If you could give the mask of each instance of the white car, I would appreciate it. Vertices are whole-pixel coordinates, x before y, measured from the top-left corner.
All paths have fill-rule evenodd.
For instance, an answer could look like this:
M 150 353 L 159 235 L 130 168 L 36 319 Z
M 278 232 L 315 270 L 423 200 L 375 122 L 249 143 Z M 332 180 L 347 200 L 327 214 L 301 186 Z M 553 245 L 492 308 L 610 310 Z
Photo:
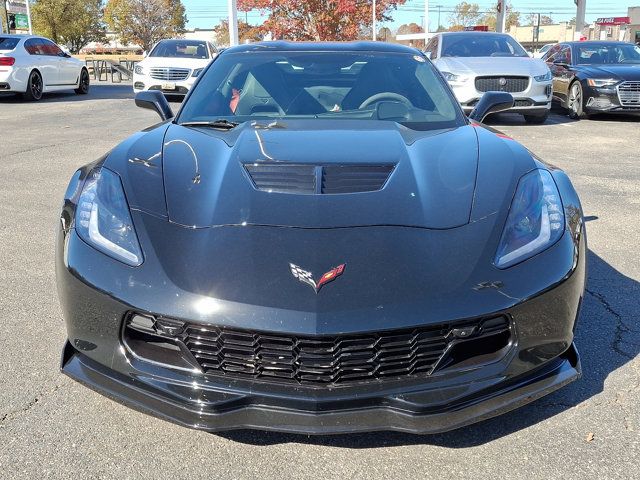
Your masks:
M 172 39 L 159 41 L 146 57 L 134 67 L 133 88 L 135 93 L 147 90 L 159 90 L 168 95 L 186 95 L 202 71 L 218 53 L 216 48 L 209 42 L 202 40 Z
M 0 34 L 0 93 L 6 92 L 21 93 L 26 100 L 41 100 L 43 93 L 70 89 L 74 89 L 77 94 L 87 94 L 89 90 L 89 74 L 83 62 L 68 55 L 57 45 L 50 40 L 42 37 L 26 35 L 14 35 Z
M 551 43 L 553 44 L 546 44 L 542 46 L 539 50 L 533 53 L 533 57 L 536 58 L 542 58 L 546 53 L 549 49 L 555 45 L 555 43 Z
M 514 107 L 508 111 L 522 114 L 527 123 L 545 123 L 550 111 L 552 98 L 552 75 L 546 63 L 540 59 L 531 58 L 520 44 L 507 33 L 471 32 L 448 32 L 436 34 L 427 44 L 426 53 L 448 82 L 465 112 L 471 112 L 485 91 L 502 91 L 511 93 L 514 99 Z

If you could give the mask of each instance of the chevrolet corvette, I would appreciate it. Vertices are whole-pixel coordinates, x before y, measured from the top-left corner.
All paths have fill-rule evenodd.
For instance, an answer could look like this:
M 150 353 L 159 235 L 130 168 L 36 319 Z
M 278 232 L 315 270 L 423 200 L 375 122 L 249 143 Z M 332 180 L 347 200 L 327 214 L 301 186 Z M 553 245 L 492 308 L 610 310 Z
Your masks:
M 163 121 L 134 135 L 72 175 L 60 215 L 56 249 L 57 284 L 68 336 L 61 355 L 61 372 L 97 391 L 135 409 L 190 427 L 211 431 L 247 428 L 313 434 L 387 430 L 429 434 L 454 429 L 510 411 L 558 389 L 581 376 L 580 360 L 573 341 L 585 284 L 586 238 L 580 201 L 567 175 L 503 134 L 480 123 L 486 115 L 513 107 L 513 97 L 507 92 L 487 92 L 466 118 L 445 79 L 423 53 L 409 47 L 380 43 L 303 43 L 267 42 L 228 48 L 204 69 L 175 116 L 161 91 L 139 92 L 135 103 L 158 113 Z

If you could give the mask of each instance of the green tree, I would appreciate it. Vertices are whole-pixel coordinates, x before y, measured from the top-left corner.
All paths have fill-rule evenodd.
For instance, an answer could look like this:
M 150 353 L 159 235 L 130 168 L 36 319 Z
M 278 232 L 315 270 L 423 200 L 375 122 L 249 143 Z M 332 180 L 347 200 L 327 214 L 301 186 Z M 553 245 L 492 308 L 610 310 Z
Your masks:
M 265 33 L 261 26 L 255 26 L 238 19 L 238 35 L 240 43 L 259 41 L 263 39 Z M 216 36 L 216 43 L 220 45 L 228 45 L 230 40 L 228 20 L 220 20 L 220 23 L 213 28 Z
M 186 22 L 185 7 L 180 0 L 108 0 L 104 13 L 105 21 L 118 36 L 121 41 L 126 44 L 132 43 L 141 46 L 145 51 L 149 51 L 156 42 L 163 39 L 178 36 L 184 33 Z
M 72 53 L 76 53 L 87 44 L 93 41 L 104 41 L 106 28 L 102 17 L 102 0 L 36 0 L 32 3 L 31 10 L 34 33 L 51 39 L 55 42 L 66 46 Z
M 453 12 L 449 18 L 450 22 L 453 26 L 453 28 L 458 27 L 465 27 L 477 24 L 481 17 L 479 5 L 475 3 L 461 2 L 455 6 Z M 459 30 L 460 28 L 455 28 Z

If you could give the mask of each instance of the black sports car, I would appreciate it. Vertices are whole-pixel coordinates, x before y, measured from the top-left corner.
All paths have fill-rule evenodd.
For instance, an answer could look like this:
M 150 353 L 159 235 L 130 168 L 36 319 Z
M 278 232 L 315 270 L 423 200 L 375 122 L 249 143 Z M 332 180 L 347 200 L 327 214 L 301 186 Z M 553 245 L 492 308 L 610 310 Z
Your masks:
M 640 113 L 640 47 L 631 43 L 606 41 L 561 42 L 551 48 L 544 57 L 553 75 L 553 98 L 569 111 L 572 117 L 586 117 L 591 113 Z
M 585 283 L 586 241 L 579 198 L 564 172 L 542 161 L 513 140 L 478 123 L 486 114 L 513 106 L 510 93 L 487 92 L 467 120 L 443 77 L 419 51 L 403 46 L 375 43 L 315 44 L 272 42 L 228 48 L 203 72 L 175 118 L 160 92 L 140 92 L 135 102 L 158 112 L 165 121 L 129 138 L 100 159 L 77 170 L 65 195 L 57 243 L 57 278 L 68 334 L 61 365 L 63 373 L 127 405 L 191 427 L 209 430 L 252 428 L 317 434 L 377 430 L 425 433 L 452 429 L 511 410 L 559 388 L 580 376 L 580 364 L 573 340 Z

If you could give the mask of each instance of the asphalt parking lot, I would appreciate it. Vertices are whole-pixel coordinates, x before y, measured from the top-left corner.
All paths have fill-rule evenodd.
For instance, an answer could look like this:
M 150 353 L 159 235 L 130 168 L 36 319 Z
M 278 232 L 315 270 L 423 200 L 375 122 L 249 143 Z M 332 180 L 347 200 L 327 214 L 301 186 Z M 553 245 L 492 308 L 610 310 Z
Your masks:
M 97 158 L 133 132 L 158 121 L 154 112 L 135 108 L 129 85 L 94 85 L 89 96 L 52 94 L 39 103 L 24 103 L 12 97 L 0 97 L 0 309 L 2 333 L 0 339 L 0 477 L 5 478 L 325 478 L 517 478 L 633 478 L 640 469 L 640 230 L 640 117 L 603 117 L 575 122 L 555 112 L 545 125 L 526 125 L 519 116 L 501 115 L 488 122 L 516 139 L 544 159 L 568 171 L 581 197 L 587 221 L 589 248 L 589 280 L 576 343 L 582 358 L 583 378 L 561 390 L 509 414 L 467 428 L 436 436 L 414 436 L 395 433 L 378 433 L 328 437 L 311 437 L 250 431 L 210 434 L 186 429 L 128 409 L 76 383 L 59 373 L 59 356 L 66 335 L 56 294 L 53 255 L 57 213 L 69 178 L 78 167 Z

